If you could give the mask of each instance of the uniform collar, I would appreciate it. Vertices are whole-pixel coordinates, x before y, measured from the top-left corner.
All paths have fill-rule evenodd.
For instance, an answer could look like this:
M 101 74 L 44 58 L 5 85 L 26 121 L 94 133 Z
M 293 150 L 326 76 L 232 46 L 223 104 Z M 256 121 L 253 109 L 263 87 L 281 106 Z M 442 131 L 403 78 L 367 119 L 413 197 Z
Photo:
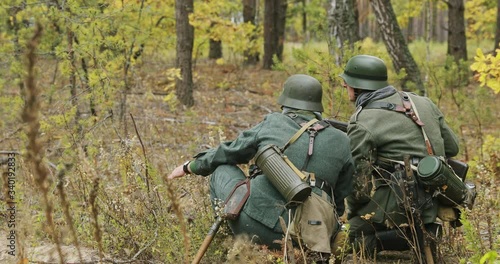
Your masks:
M 362 106 L 362 107 L 366 105 L 368 102 L 388 97 L 396 93 L 398 91 L 392 86 L 389 86 L 382 88 L 372 92 L 364 92 L 360 94 L 357 98 L 355 103 L 356 107 Z
M 314 112 L 306 110 L 295 109 L 287 107 L 283 107 L 282 110 L 283 108 L 282 114 L 286 114 L 284 115 L 290 114 L 294 114 L 306 117 L 310 119 L 315 118 L 319 120 L 323 120 L 321 112 Z

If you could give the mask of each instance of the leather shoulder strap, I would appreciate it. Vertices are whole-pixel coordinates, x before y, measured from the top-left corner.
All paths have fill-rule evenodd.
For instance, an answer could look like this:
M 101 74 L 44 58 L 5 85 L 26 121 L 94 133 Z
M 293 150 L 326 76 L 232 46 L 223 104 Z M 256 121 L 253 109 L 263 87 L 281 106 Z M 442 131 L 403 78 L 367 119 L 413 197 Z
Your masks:
M 419 126 L 422 130 L 426 146 L 427 151 L 429 155 L 433 155 L 433 149 L 429 139 L 426 134 L 424 128 L 424 123 L 420 119 L 418 112 L 415 105 L 411 99 L 408 93 L 404 92 L 398 92 L 401 98 L 403 105 L 400 105 L 387 102 L 382 102 L 378 101 L 369 103 L 362 109 L 382 109 L 394 111 L 405 114 L 409 118 Z
M 365 109 L 379 109 L 390 110 L 402 113 L 405 113 L 405 109 L 404 106 L 387 102 L 383 102 L 378 101 L 374 102 L 371 102 L 362 108 Z

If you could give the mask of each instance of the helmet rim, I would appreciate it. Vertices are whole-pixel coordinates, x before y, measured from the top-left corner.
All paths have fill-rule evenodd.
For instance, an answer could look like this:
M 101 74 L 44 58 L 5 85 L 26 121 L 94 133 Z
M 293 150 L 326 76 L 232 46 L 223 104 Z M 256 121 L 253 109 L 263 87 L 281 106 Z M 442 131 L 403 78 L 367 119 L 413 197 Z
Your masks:
M 344 79 L 347 85 L 353 88 L 364 90 L 376 90 L 389 86 L 387 80 L 372 80 L 362 79 L 350 76 L 345 73 L 343 73 L 339 75 L 339 76 Z
M 387 68 L 383 60 L 377 57 L 368 55 L 356 55 L 349 60 L 346 65 L 343 73 L 339 75 L 345 82 L 349 86 L 353 88 L 364 90 L 377 90 L 384 87 L 389 86 L 387 79 Z
M 296 74 L 289 77 L 285 82 L 283 86 L 283 90 L 281 94 L 278 99 L 278 104 L 283 106 L 292 108 L 296 109 L 320 112 L 323 112 L 324 110 L 322 103 L 322 87 L 320 82 L 315 78 L 311 76 L 303 74 Z

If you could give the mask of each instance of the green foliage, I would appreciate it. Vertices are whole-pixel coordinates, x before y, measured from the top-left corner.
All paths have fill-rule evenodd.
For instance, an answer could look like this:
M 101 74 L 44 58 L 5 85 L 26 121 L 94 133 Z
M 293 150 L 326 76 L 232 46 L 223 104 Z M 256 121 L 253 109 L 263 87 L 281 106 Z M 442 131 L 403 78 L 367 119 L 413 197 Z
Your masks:
M 168 185 L 162 178 L 192 154 L 230 138 L 259 121 L 260 115 L 274 109 L 274 96 L 279 93 L 285 74 L 308 73 L 319 79 L 324 87 L 326 116 L 346 121 L 354 110 L 338 76 L 342 71 L 342 65 L 336 65 L 325 43 L 308 42 L 302 46 L 286 43 L 287 59 L 276 68 L 286 73 L 255 70 L 243 70 L 225 60 L 195 68 L 197 81 L 195 91 L 201 106 L 183 110 L 175 98 L 174 85 L 181 72 L 173 66 L 175 39 L 174 1 L 95 1 L 60 1 L 8 0 L 0 4 L 0 49 L 2 60 L 0 64 L 0 130 L 4 132 L 0 141 L 2 147 L 15 149 L 25 153 L 26 133 L 18 132 L 23 127 L 19 114 L 24 104 L 25 56 L 26 43 L 33 33 L 35 23 L 40 23 L 44 30 L 37 52 L 36 73 L 42 106 L 39 138 L 45 149 L 43 160 L 50 170 L 49 198 L 53 203 L 52 214 L 62 245 L 75 244 L 68 231 L 71 225 L 75 228 L 80 247 L 98 249 L 101 240 L 104 255 L 125 261 L 176 263 L 193 257 L 215 218 L 209 199 L 208 178 L 190 176 Z M 428 65 L 423 73 L 433 77 L 428 82 L 429 97 L 438 102 L 463 141 L 464 157 L 470 161 L 472 174 L 480 190 L 485 190 L 478 199 L 478 211 L 499 210 L 497 188 L 499 160 L 495 100 L 490 89 L 466 86 L 467 75 L 456 74 L 463 66 L 450 64 L 434 46 L 428 61 L 422 56 L 416 56 L 420 65 Z M 196 1 L 196 11 L 191 18 L 196 30 L 196 45 L 201 50 L 206 48 L 209 38 L 220 39 L 234 57 L 240 57 L 247 48 L 260 52 L 263 39 L 250 40 L 249 35 L 256 31 L 260 37 L 262 29 L 239 21 L 240 1 L 221 1 Z M 51 238 L 47 231 L 47 219 L 41 195 L 36 189 L 32 169 L 20 158 L 20 173 L 17 188 L 20 227 L 28 255 L 32 247 L 47 243 Z M 281 258 L 253 245 L 231 240 L 228 225 L 223 225 L 203 258 L 208 264 L 240 259 L 262 263 L 285 263 Z M 490 250 L 498 250 L 499 243 L 494 236 L 499 230 L 492 224 L 499 215 L 468 214 L 469 228 L 466 234 L 472 246 L 460 257 L 477 261 L 494 258 Z M 397 83 L 404 73 L 396 76 L 391 69 L 390 58 L 382 44 L 365 38 L 353 51 L 345 50 L 345 60 L 353 55 L 364 53 L 382 57 L 389 66 L 391 83 Z M 308 18 L 308 28 L 317 39 L 325 32 L 326 11 L 317 0 L 311 0 L 305 8 Z M 296 40 L 305 39 L 301 27 L 302 4 L 290 2 L 287 34 L 296 31 Z M 67 165 L 67 170 L 62 180 L 69 201 L 73 224 L 65 218 L 61 200 L 53 186 L 61 180 L 56 177 Z M 478 71 L 487 74 L 485 83 L 496 74 L 486 55 Z M 97 214 L 94 220 L 90 197 L 95 188 Z M 414 54 L 424 54 L 423 43 L 415 42 Z M 490 234 L 491 242 L 484 243 L 484 232 Z M 129 115 L 137 119 L 137 133 Z
M 324 112 L 325 116 L 332 116 L 340 119 L 346 121 L 349 113 L 344 110 L 349 104 L 346 92 L 342 85 L 342 81 L 338 76 L 343 70 L 334 64 L 334 59 L 328 53 L 326 47 L 317 45 L 303 48 L 292 48 L 291 53 L 294 63 L 282 62 L 277 61 L 275 68 L 277 70 L 283 70 L 290 74 L 301 73 L 308 74 L 318 79 L 323 85 L 323 103 L 325 110 Z
M 480 260 L 480 264 L 494 263 L 496 261 L 498 257 L 498 253 L 495 251 L 490 251 L 484 255 Z
M 323 39 L 328 29 L 327 20 L 327 10 L 324 1 L 318 0 L 313 0 L 309 1 L 289 1 L 287 11 L 287 38 L 291 42 L 298 42 L 309 41 L 309 39 L 314 39 L 316 40 Z M 304 14 L 306 18 L 307 23 L 306 27 L 306 32 L 304 32 L 303 23 Z M 303 3 L 307 3 L 305 7 Z
M 485 139 L 481 147 L 483 153 L 478 153 L 469 164 L 472 168 L 468 175 L 474 175 L 468 179 L 474 182 L 478 191 L 474 207 L 472 212 L 464 212 L 462 220 L 464 227 L 463 227 L 468 253 L 465 258 L 473 263 L 490 263 L 485 261 L 495 259 L 497 257 L 490 252 L 500 250 L 500 240 L 497 234 L 500 230 L 497 224 L 497 220 L 500 215 L 500 203 L 498 202 L 500 197 L 500 189 L 497 183 L 500 166 L 499 160 L 500 140 L 493 135 L 486 135 Z M 486 212 L 484 215 L 479 212 Z
M 243 23 L 239 17 L 242 9 L 241 5 L 241 1 L 228 0 L 220 1 L 195 1 L 194 11 L 190 16 L 190 22 L 195 29 L 195 48 L 194 57 L 205 56 L 208 49 L 208 44 L 210 39 L 217 41 L 221 41 L 230 53 L 234 56 L 238 56 L 242 58 L 245 51 L 256 53 L 260 51 L 262 44 L 262 28 L 248 23 Z M 252 36 L 258 36 L 254 39 Z
M 397 15 L 397 19 L 398 23 L 401 28 L 406 28 L 408 25 L 410 18 L 415 18 L 420 16 L 420 15 L 423 11 L 425 6 L 424 3 L 425 1 L 421 0 L 417 0 L 415 1 L 393 1 L 392 4 L 394 11 Z

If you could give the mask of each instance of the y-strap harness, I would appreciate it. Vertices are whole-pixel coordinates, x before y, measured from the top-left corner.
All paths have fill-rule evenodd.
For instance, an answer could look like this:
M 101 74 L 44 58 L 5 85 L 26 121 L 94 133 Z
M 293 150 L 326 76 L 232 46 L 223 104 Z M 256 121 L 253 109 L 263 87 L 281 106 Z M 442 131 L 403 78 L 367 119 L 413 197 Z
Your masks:
M 409 96 L 406 92 L 397 92 L 401 97 L 403 105 L 399 105 L 387 102 L 371 102 L 362 109 L 383 109 L 390 110 L 402 113 L 408 117 L 421 128 L 424 138 L 426 146 L 427 151 L 429 155 L 434 155 L 431 143 L 424 129 L 424 123 L 420 119 L 416 108 L 413 102 Z
M 317 187 L 325 191 L 330 195 L 331 188 L 327 182 L 320 179 L 316 179 L 315 174 L 311 172 L 304 172 L 307 166 L 314 151 L 314 140 L 318 132 L 329 126 L 329 124 L 323 121 L 320 121 L 315 118 L 307 122 L 302 123 L 297 119 L 297 115 L 293 113 L 289 113 L 288 116 L 298 124 L 301 126 L 301 129 L 296 132 L 285 145 L 281 148 L 282 154 L 288 146 L 293 143 L 299 138 L 301 134 L 307 130 L 309 134 L 309 142 L 306 160 L 301 168 L 301 173 L 298 175 L 304 175 L 304 179 L 303 177 L 302 180 L 306 180 L 306 178 L 309 178 L 309 182 L 311 186 Z
M 413 170 L 416 170 L 415 166 L 409 162 L 409 155 L 405 155 L 403 165 L 405 169 L 407 179 L 406 183 L 408 187 L 414 187 L 412 188 L 408 188 L 409 193 L 408 194 L 410 200 L 405 202 L 409 202 L 413 212 L 417 217 L 417 223 L 424 232 L 424 249 L 426 257 L 429 263 L 434 263 L 433 258 L 430 252 L 429 246 L 431 238 L 428 232 L 425 231 L 425 227 L 421 217 L 421 213 L 420 210 L 413 210 L 423 204 L 421 199 L 425 200 L 425 194 L 423 198 L 415 187 L 415 178 L 413 174 Z M 424 128 L 424 123 L 420 120 L 418 112 L 413 102 L 407 93 L 403 92 L 399 93 L 403 102 L 403 107 L 391 103 L 383 102 L 373 102 L 368 104 L 365 108 L 380 108 L 403 113 L 411 119 L 421 128 L 424 138 L 428 155 L 432 156 L 434 153 L 432 146 Z M 401 161 L 398 161 L 381 157 L 378 158 L 384 161 L 392 161 L 401 164 Z M 411 217 L 408 221 L 414 221 Z
M 398 92 L 402 99 L 403 105 L 397 105 L 392 103 L 384 102 L 372 102 L 363 108 L 366 109 L 383 109 L 390 110 L 398 112 L 403 113 L 408 117 L 421 128 L 425 143 L 428 155 L 435 155 L 430 141 L 426 133 L 424 127 L 424 123 L 420 119 L 418 112 L 415 105 L 408 94 L 404 92 Z M 408 183 L 414 184 L 414 171 L 418 171 L 415 163 L 410 161 L 410 156 L 405 154 L 404 161 L 400 161 L 379 156 L 378 159 L 384 162 L 390 162 L 402 165 L 405 169 Z M 420 204 L 420 201 L 416 201 L 416 202 Z

